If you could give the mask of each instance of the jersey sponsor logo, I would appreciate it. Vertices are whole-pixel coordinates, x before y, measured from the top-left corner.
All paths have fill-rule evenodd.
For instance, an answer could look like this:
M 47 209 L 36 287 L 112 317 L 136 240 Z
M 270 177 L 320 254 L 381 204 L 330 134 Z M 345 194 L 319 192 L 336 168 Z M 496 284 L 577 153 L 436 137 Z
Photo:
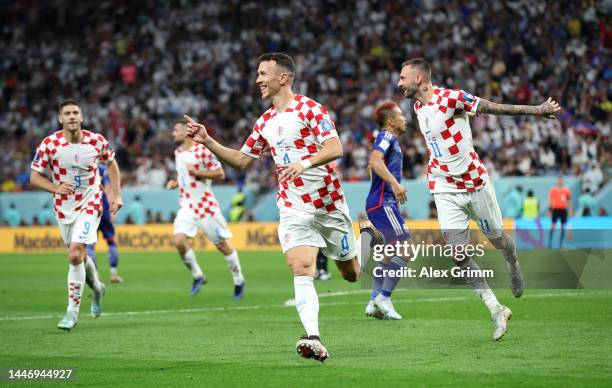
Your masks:
M 463 98 L 468 104 L 472 104 L 474 101 L 474 96 L 466 92 L 463 93 Z
M 283 240 L 284 238 L 285 243 L 289 243 L 291 239 L 291 234 L 289 233 L 287 233 L 285 234 Z
M 330 120 L 324 119 L 322 120 L 321 121 L 321 128 L 322 128 L 324 132 L 332 131 L 333 130 L 333 126 Z
M 284 143 L 285 139 L 281 139 L 283 140 L 277 140 L 276 143 L 277 146 L 280 146 Z

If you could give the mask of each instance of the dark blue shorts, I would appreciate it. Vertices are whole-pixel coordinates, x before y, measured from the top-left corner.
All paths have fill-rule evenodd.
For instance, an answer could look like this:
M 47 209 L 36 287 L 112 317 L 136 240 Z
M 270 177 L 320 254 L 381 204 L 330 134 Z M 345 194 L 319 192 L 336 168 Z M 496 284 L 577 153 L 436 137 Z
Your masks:
M 115 232 L 115 228 L 111 220 L 110 205 L 105 195 L 103 195 L 102 200 L 103 204 L 102 208 L 103 208 L 101 219 L 98 230 L 102 232 L 104 239 L 108 242 L 114 240 Z
M 409 239 L 410 236 L 404 220 L 400 213 L 399 208 L 395 206 L 384 205 L 376 209 L 367 212 L 368 218 L 376 228 L 384 235 L 386 243 L 392 243 L 396 241 L 401 241 Z

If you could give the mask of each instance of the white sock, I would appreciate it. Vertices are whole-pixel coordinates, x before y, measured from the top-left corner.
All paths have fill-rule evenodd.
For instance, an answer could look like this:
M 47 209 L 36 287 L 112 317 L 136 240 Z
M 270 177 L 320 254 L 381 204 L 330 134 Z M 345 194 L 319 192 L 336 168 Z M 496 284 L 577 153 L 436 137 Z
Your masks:
M 360 265 L 365 266 L 366 263 L 364 263 L 362 262 L 361 251 L 361 235 L 359 235 L 359 236 L 355 241 L 355 246 L 357 259 Z
M 73 312 L 78 313 L 79 311 L 86 276 L 85 273 L 85 267 L 83 263 L 79 263 L 81 264 L 75 265 L 70 264 L 69 267 L 67 282 L 68 284 L 68 305 L 67 312 Z
M 243 283 L 244 277 L 241 271 L 241 267 L 239 258 L 238 254 L 235 249 L 230 255 L 224 257 L 226 261 L 232 275 L 234 285 L 239 285 Z
M 184 255 L 181 255 L 181 258 L 185 264 L 187 268 L 191 271 L 193 278 L 198 278 L 203 276 L 203 272 L 197 262 L 195 253 L 193 249 L 189 249 Z
M 86 281 L 89 286 L 93 289 L 98 290 L 100 289 L 100 282 L 98 274 L 92 259 L 88 256 L 86 260 L 84 265 L 86 276 Z
M 116 267 L 110 267 L 110 274 L 113 275 L 117 275 L 118 273 L 118 271 Z
M 481 298 L 491 313 L 494 313 L 499 305 L 499 302 L 483 277 L 467 277 L 467 282 L 472 288 L 475 293 Z M 480 268 L 476 262 L 472 259 L 469 259 L 466 264 L 461 266 L 461 269 L 480 270 Z
M 318 318 L 319 306 L 319 301 L 313 281 L 313 277 L 309 276 L 295 276 L 294 280 L 295 296 L 296 308 L 300 317 L 301 321 L 308 336 L 319 336 Z

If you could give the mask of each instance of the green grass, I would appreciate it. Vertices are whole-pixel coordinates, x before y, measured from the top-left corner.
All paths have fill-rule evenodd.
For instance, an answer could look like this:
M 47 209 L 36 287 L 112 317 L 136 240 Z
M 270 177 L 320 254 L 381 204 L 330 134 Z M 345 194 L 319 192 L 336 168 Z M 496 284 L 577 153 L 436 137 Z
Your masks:
M 64 255 L 0 255 L 0 368 L 76 368 L 76 379 L 69 385 L 112 386 L 334 386 L 552 386 L 612 386 L 612 292 L 605 290 L 528 290 L 522 299 L 515 300 L 507 289 L 496 290 L 499 299 L 514 311 L 507 336 L 500 342 L 490 341 L 492 330 L 487 310 L 469 290 L 408 290 L 395 292 L 394 301 L 404 320 L 396 322 L 366 319 L 363 312 L 368 295 L 359 285 L 343 282 L 335 271 L 332 281 L 316 283 L 321 296 L 320 325 L 323 338 L 332 356 L 325 364 L 299 358 L 294 351 L 295 342 L 303 332 L 295 308 L 282 306 L 284 301 L 293 296 L 292 278 L 280 253 L 242 253 L 241 257 L 247 281 L 246 298 L 240 302 L 231 301 L 231 278 L 220 254 L 198 254 L 199 261 L 210 280 L 198 297 L 188 297 L 191 279 L 176 254 L 122 254 L 120 271 L 126 280 L 124 284 L 110 284 L 104 301 L 105 315 L 95 320 L 88 315 L 89 299 L 84 300 L 78 326 L 70 333 L 55 328 L 65 308 L 67 263 Z M 100 254 L 99 259 L 103 280 L 108 278 L 107 256 Z M 337 291 L 352 291 L 348 295 L 325 296 Z

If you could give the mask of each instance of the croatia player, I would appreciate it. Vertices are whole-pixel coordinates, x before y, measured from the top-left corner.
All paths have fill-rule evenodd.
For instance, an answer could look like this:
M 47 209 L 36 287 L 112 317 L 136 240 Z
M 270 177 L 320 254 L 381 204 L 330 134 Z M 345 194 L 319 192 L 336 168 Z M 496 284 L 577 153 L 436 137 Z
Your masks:
M 428 181 L 430 190 L 434 196 L 440 226 L 447 243 L 455 245 L 466 245 L 469 240 L 468 224 L 470 219 L 475 220 L 482 231 L 496 248 L 505 256 L 511 277 L 512 292 L 515 297 L 521 297 L 524 288 L 522 276 L 513 239 L 503 231 L 502 218 L 494 189 L 483 164 L 474 150 L 468 113 L 485 113 L 505 115 L 534 115 L 552 118 L 560 109 L 559 105 L 551 99 L 538 106 L 496 104 L 472 95 L 462 90 L 451 90 L 432 85 L 430 65 L 424 59 L 416 58 L 403 62 L 398 85 L 407 98 L 416 98 L 414 106 L 421 132 L 425 138 L 430 155 L 428 167 Z M 500 340 L 507 330 L 507 322 L 512 316 L 510 309 L 500 304 L 483 277 L 467 277 L 468 283 L 486 304 L 492 316 L 494 327 L 493 340 Z M 478 266 L 471 257 L 455 263 L 462 268 L 479 270 Z
M 409 238 L 409 233 L 405 226 L 405 222 L 400 213 L 399 206 L 406 202 L 406 190 L 401 184 L 403 156 L 398 137 L 407 131 L 406 119 L 401 110 L 395 102 L 390 101 L 379 104 L 374 110 L 374 119 L 381 128 L 374 143 L 369 162 L 371 170 L 371 187 L 366 202 L 366 210 L 368 218 L 375 228 L 383 234 L 385 243 L 389 244 Z M 395 309 L 389 297 L 401 278 L 392 276 L 378 277 L 373 274 L 373 282 L 371 298 L 366 308 L 366 315 L 383 319 L 400 320 L 401 316 Z M 399 256 L 395 256 L 381 261 L 378 265 L 394 271 L 407 265 L 407 261 Z
M 122 205 L 120 193 L 120 171 L 108 142 L 103 136 L 82 129 L 83 115 L 78 103 L 73 100 L 66 100 L 60 104 L 58 119 L 63 129 L 47 136 L 38 147 L 31 168 L 30 182 L 34 186 L 52 193 L 54 197 L 54 210 L 60 229 L 62 237 L 68 249 L 69 266 L 68 277 L 68 304 L 67 313 L 58 325 L 58 329 L 69 330 L 76 326 L 85 281 L 91 288 L 93 292 L 91 312 L 94 317 L 99 317 L 101 313 L 101 298 L 105 291 L 105 287 L 99 280 L 93 260 L 87 258 L 86 246 L 97 242 L 97 231 L 102 211 L 102 188 L 97 169 L 98 160 L 108 164 L 110 181 L 110 191 L 109 196 L 111 213 L 115 214 Z M 44 176 L 45 171 L 50 171 L 52 178 L 52 182 Z
M 320 248 L 327 257 L 334 260 L 343 278 L 351 282 L 357 282 L 360 270 L 357 248 L 352 229 L 352 223 L 338 176 L 331 162 L 342 156 L 343 151 L 333 123 L 326 109 L 315 101 L 305 96 L 293 94 L 291 87 L 295 74 L 295 64 L 292 58 L 283 53 L 268 53 L 259 58 L 258 76 L 256 82 L 260 89 L 263 99 L 271 99 L 273 106 L 261 115 L 241 150 L 235 150 L 223 146 L 209 136 L 204 125 L 198 124 L 188 117 L 189 134 L 196 141 L 205 145 L 224 162 L 239 170 L 247 168 L 269 148 L 277 168 L 279 187 L 277 195 L 277 204 L 280 210 L 279 241 L 294 276 L 295 300 L 299 316 L 307 334 L 299 340 L 296 347 L 298 354 L 303 357 L 323 361 L 330 355 L 320 341 L 318 320 L 319 302 L 313 282 L 317 254 Z
M 100 223 L 98 230 L 102 232 L 103 238 L 107 241 L 110 273 L 110 279 L 112 283 L 119 283 L 123 282 L 123 278 L 119 276 L 118 272 L 119 256 L 118 248 L 114 238 L 115 238 L 114 216 L 110 213 L 110 204 L 106 193 L 109 189 L 110 180 L 108 176 L 108 169 L 104 163 L 98 163 L 98 169 L 102 184 L 103 189 L 102 196 L 102 214 Z M 87 256 L 92 259 L 97 269 L 96 244 L 91 244 L 87 246 Z
M 204 146 L 195 142 L 187 136 L 185 119 L 181 119 L 173 125 L 172 134 L 174 144 L 178 147 L 175 151 L 175 167 L 177 171 L 177 180 L 170 180 L 167 184 L 168 189 L 179 188 L 180 196 L 180 208 L 174 222 L 174 242 L 181 258 L 192 274 L 194 280 L 190 294 L 193 296 L 199 293 L 201 286 L 207 282 L 207 277 L 203 273 L 197 261 L 195 253 L 189 242 L 196 234 L 199 228 L 224 256 L 233 279 L 234 287 L 233 300 L 242 300 L 244 293 L 244 277 L 242 273 L 238 252 L 226 241 L 233 236 L 220 210 L 219 205 L 211 189 L 211 180 L 223 180 L 225 176 L 222 165 L 210 151 Z

